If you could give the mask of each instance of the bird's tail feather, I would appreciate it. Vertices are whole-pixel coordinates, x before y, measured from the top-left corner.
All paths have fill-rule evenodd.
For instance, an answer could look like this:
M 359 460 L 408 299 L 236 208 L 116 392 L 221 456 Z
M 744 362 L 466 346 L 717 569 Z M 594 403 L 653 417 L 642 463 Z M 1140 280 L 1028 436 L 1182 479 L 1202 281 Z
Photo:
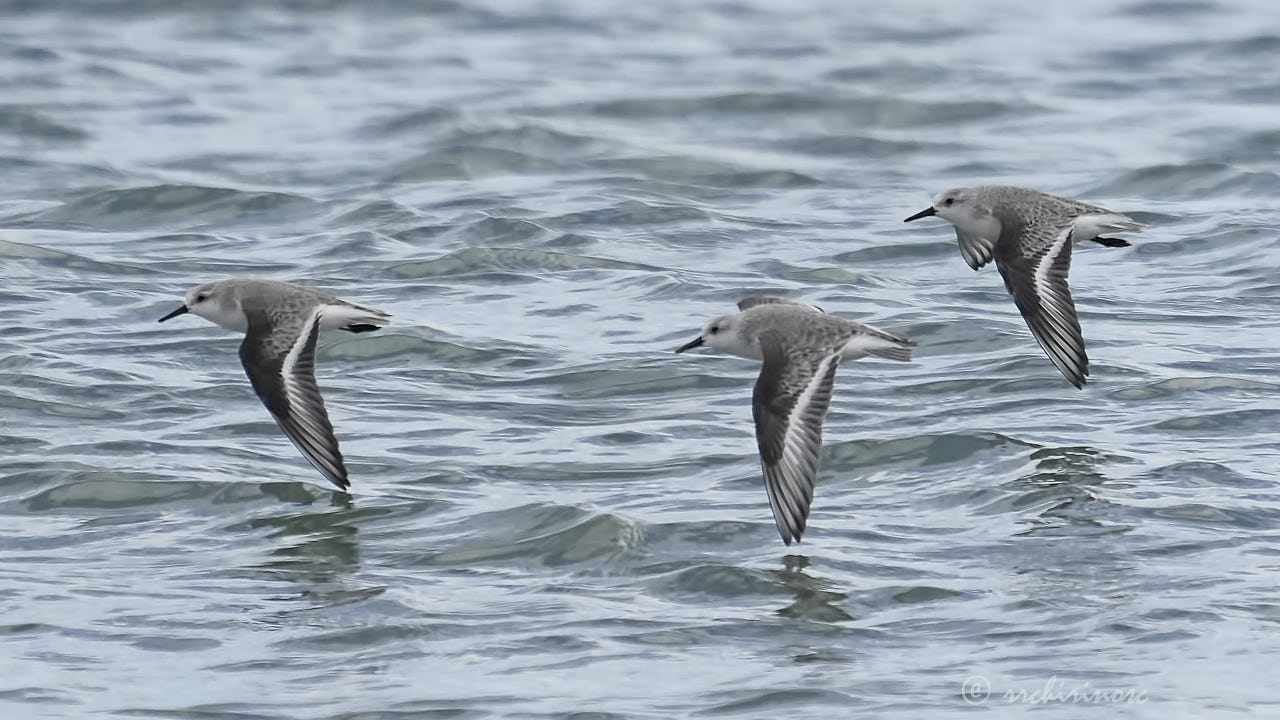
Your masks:
M 845 350 L 845 358 L 850 359 L 859 355 L 868 355 L 903 362 L 910 361 L 916 346 L 915 342 L 902 335 L 864 326 L 865 332 L 851 339 Z
M 880 348 L 868 349 L 869 354 L 881 358 L 906 362 L 912 359 L 915 346 L 915 342 L 907 341 L 908 344 L 890 344 Z
M 352 332 L 365 332 L 375 330 L 390 324 L 392 316 L 384 311 L 348 302 L 340 305 L 330 305 L 324 309 L 324 325 L 331 327 L 339 328 Z

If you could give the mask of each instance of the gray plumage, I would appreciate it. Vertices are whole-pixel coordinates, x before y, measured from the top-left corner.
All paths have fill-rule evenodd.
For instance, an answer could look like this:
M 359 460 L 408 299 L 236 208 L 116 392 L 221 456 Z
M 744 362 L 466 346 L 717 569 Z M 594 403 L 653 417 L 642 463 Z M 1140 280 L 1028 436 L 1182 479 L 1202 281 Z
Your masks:
M 762 305 L 772 304 L 795 305 L 813 309 L 825 313 L 825 310 L 818 306 L 778 297 L 761 295 L 752 295 L 740 301 L 737 306 L 741 312 Z
M 1089 240 L 1108 247 L 1129 246 L 1127 241 L 1101 236 L 1107 232 L 1139 232 L 1145 226 L 1124 215 L 1090 204 L 1023 188 L 1004 186 L 980 186 L 948 190 L 937 197 L 931 207 L 908 218 L 907 222 L 934 214 L 954 224 L 961 253 L 968 265 L 975 270 L 994 260 L 1006 287 L 1038 343 L 1058 369 L 1077 388 L 1083 387 L 1089 372 L 1088 356 L 1068 280 L 1073 245 Z
M 256 394 L 288 437 L 310 463 L 341 490 L 349 487 L 348 473 L 314 376 L 316 342 L 321 329 L 338 328 L 353 332 L 373 331 L 387 324 L 391 317 L 382 311 L 352 303 L 301 285 L 268 280 L 250 279 L 230 279 L 204 284 L 190 291 L 183 306 L 162 318 L 161 322 L 189 311 L 221 326 L 246 333 L 239 352 L 243 368 Z
M 902 336 L 828 314 L 813 306 L 779 298 L 752 295 L 739 303 L 740 312 L 708 321 L 699 337 L 678 349 L 677 353 L 703 344 L 739 356 L 762 360 L 762 368 L 753 391 L 753 419 L 766 489 L 777 528 L 785 544 L 800 540 L 807 522 L 820 463 L 822 425 L 832 397 L 835 374 L 840 362 L 870 355 L 901 361 L 909 360 L 915 343 Z

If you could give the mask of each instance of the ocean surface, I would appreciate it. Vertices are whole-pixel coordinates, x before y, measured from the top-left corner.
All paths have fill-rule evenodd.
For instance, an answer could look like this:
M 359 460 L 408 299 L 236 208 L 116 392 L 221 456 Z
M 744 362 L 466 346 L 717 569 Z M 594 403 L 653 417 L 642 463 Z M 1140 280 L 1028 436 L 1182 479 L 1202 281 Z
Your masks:
M 29 719 L 787 718 L 1112 717 L 1280 717 L 1280 19 L 1272 0 L 856 3 L 844 0 L 295 2 L 3 2 L 0 20 L 0 717 Z M 762 486 L 749 407 L 756 363 L 707 353 L 673 354 L 707 320 L 755 291 L 785 295 L 916 339 L 914 363 L 862 360 L 840 368 L 810 527 L 800 546 L 781 545 Z M 1078 247 L 1070 275 L 1093 365 L 1090 385 L 1072 389 L 1035 344 L 993 268 L 968 270 L 944 221 L 901 222 L 949 186 L 1018 184 L 1102 204 L 1150 224 L 1130 248 Z M 249 275 L 302 282 L 394 314 L 386 331 L 322 336 L 317 374 L 352 474 L 352 494 L 335 493 L 282 436 L 244 379 L 235 335 L 193 316 L 156 324 L 198 282 Z

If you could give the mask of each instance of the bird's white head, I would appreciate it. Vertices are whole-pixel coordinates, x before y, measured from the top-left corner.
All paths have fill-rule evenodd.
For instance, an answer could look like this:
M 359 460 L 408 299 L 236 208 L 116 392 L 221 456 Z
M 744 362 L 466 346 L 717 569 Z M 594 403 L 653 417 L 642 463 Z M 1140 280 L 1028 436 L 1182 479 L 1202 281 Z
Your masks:
M 954 188 L 945 191 L 936 196 L 931 207 L 906 219 L 905 222 L 935 215 L 948 221 L 962 233 L 995 240 L 1001 234 L 1000 222 L 995 216 L 989 203 L 984 202 L 978 188 Z
M 760 358 L 759 346 L 741 332 L 743 313 L 734 313 L 718 316 L 708 321 L 697 338 L 677 349 L 678 353 L 703 345 L 712 349 L 747 358 Z
M 197 315 L 225 328 L 242 332 L 247 331 L 247 319 L 242 309 L 239 294 L 235 285 L 224 281 L 215 281 L 192 288 L 186 295 L 182 306 L 160 319 L 161 322 L 188 312 Z

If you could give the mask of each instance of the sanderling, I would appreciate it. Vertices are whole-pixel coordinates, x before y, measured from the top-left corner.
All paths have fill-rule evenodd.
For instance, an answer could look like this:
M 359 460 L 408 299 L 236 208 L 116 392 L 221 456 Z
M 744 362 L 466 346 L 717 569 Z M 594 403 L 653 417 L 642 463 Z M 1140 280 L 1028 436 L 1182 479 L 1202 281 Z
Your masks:
M 354 333 L 376 330 L 390 323 L 391 316 L 382 311 L 352 303 L 297 284 L 259 279 L 228 279 L 203 284 L 189 291 L 182 306 L 159 319 L 160 323 L 189 311 L 225 328 L 246 333 L 238 353 L 253 389 L 287 436 L 318 471 L 344 491 L 349 485 L 347 470 L 315 380 L 315 350 L 319 329 L 340 328 Z
M 1091 240 L 1107 247 L 1130 246 L 1125 240 L 1100 236 L 1107 232 L 1140 232 L 1144 225 L 1124 215 L 1100 207 L 1028 189 L 1006 186 L 980 186 L 951 189 L 937 196 L 932 206 L 905 219 L 905 223 L 935 214 L 954 225 L 963 258 L 975 271 L 993 259 L 1007 289 L 1039 344 L 1069 382 L 1082 389 L 1089 371 L 1084 341 L 1067 280 L 1073 244 Z
M 765 484 L 776 525 L 785 544 L 800 540 L 804 532 L 819 468 L 822 424 L 830 403 L 838 363 L 871 355 L 901 361 L 910 360 L 915 343 L 908 338 L 827 314 L 814 306 L 774 297 L 752 296 L 738 303 L 739 312 L 711 319 L 697 338 L 675 350 L 679 353 L 703 345 L 742 357 L 764 361 L 753 391 L 753 415 Z

